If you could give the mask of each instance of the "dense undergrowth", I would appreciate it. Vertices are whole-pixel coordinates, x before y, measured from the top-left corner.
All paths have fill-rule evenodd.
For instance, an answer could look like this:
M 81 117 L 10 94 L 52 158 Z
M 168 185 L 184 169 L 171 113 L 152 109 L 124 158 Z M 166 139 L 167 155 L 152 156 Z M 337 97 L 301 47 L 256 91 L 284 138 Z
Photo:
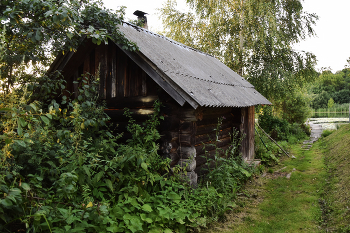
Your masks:
M 272 111 L 272 107 L 266 106 L 259 115 L 258 119 L 258 123 L 263 130 L 263 131 L 258 127 L 256 127 L 255 142 L 255 157 L 260 160 L 266 165 L 273 165 L 279 162 L 279 158 L 283 153 L 279 147 L 265 135 L 265 133 L 269 134 L 271 138 L 278 142 L 279 145 L 286 151 L 290 150 L 290 146 L 299 142 L 305 139 L 311 134 L 310 127 L 304 124 L 294 123 L 290 123 L 284 119 L 275 116 Z
M 71 100 L 64 95 L 59 98 L 46 98 L 50 96 L 57 96 L 64 88 L 64 81 L 47 78 L 40 83 L 45 83 L 45 94 L 38 90 L 39 86 L 27 85 L 19 87 L 9 94 L 2 96 L 0 104 L 1 111 L 0 156 L 0 232 L 24 231 L 29 232 L 186 232 L 195 230 L 221 218 L 226 211 L 235 205 L 232 201 L 237 190 L 251 175 L 254 170 L 234 156 L 235 150 L 227 151 L 214 170 L 210 171 L 206 179 L 195 189 L 180 181 L 181 176 L 176 172 L 169 176 L 169 161 L 161 158 L 158 154 L 158 146 L 156 142 L 160 137 L 157 127 L 161 119 L 159 115 L 160 103 L 156 103 L 154 115 L 142 125 L 137 125 L 126 109 L 126 115 L 130 117 L 128 129 L 134 136 L 125 143 L 120 143 L 118 139 L 123 135 L 113 135 L 109 129 L 108 118 L 96 96 L 98 85 L 97 81 L 88 82 L 84 77 L 77 99 Z M 181 172 L 180 168 L 172 170 Z

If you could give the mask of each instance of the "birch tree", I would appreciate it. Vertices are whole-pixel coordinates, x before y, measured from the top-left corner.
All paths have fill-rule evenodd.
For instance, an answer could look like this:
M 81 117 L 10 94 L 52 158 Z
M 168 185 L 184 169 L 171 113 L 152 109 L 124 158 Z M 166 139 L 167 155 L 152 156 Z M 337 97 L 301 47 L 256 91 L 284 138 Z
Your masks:
M 301 87 L 305 81 L 311 80 L 315 73 L 314 66 L 316 62 L 315 56 L 307 52 L 294 50 L 293 45 L 308 37 L 316 35 L 313 28 L 317 19 L 317 15 L 304 12 L 301 0 L 187 0 L 188 12 L 181 12 L 176 9 L 176 0 L 168 0 L 159 11 L 165 29 L 164 34 L 175 40 L 213 55 L 219 59 L 232 69 L 242 75 L 255 86 L 257 90 L 271 100 L 284 98 L 286 92 L 292 91 L 295 86 Z

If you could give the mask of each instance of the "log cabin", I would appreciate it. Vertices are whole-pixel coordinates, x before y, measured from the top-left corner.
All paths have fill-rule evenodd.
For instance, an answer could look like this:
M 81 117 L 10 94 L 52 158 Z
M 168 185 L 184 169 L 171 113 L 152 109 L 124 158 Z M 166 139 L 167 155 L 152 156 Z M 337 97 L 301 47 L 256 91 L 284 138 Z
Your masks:
M 198 176 L 204 175 L 208 159 L 215 156 L 215 148 L 227 149 L 231 146 L 233 131 L 238 130 L 240 135 L 244 135 L 240 145 L 240 153 L 244 160 L 248 162 L 254 160 L 254 127 L 255 123 L 254 110 L 255 105 L 271 104 L 268 100 L 255 90 L 254 86 L 214 57 L 170 39 L 129 23 L 124 23 L 118 28 L 130 41 L 135 42 L 140 50 L 133 52 L 123 49 L 123 46 L 111 41 L 107 44 L 95 45 L 90 39 L 84 39 L 77 51 L 58 56 L 51 66 L 49 72 L 60 70 L 67 81 L 67 89 L 74 95 L 78 90 L 78 78 L 87 73 L 94 74 L 99 70 L 100 84 L 98 96 L 107 102 L 106 113 L 110 116 L 111 122 L 118 123 L 118 130 L 125 131 L 128 118 L 123 116 L 125 106 L 130 109 L 136 121 L 143 122 L 153 111 L 153 102 L 158 99 L 163 105 L 160 113 L 165 117 L 159 128 L 162 137 L 159 143 L 160 147 L 160 154 L 171 159 L 171 166 L 180 165 L 187 171 L 186 175 L 191 185 L 196 185 Z M 218 117 L 222 120 L 218 128 Z

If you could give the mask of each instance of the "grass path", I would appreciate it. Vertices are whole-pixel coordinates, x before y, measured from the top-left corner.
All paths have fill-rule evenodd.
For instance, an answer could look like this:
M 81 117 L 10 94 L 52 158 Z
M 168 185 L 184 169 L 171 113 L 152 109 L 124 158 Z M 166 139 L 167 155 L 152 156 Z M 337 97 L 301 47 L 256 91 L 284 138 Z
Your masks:
M 284 232 L 322 232 L 320 225 L 322 213 L 319 201 L 322 195 L 326 174 L 323 156 L 320 150 L 319 144 L 315 143 L 311 149 L 307 151 L 301 149 L 301 144 L 293 146 L 291 153 L 296 159 L 287 158 L 282 159 L 280 164 L 269 170 L 270 172 L 254 179 L 248 184 L 242 193 L 238 194 L 238 207 L 227 216 L 227 222 L 213 226 L 207 232 L 242 232 L 247 233 L 252 232 Z M 292 173 L 289 179 L 285 176 Z

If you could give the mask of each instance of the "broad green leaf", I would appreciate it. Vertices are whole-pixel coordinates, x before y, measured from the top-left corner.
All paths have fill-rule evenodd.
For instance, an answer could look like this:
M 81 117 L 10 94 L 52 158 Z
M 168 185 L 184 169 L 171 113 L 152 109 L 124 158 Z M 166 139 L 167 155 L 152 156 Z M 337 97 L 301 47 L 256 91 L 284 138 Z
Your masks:
M 52 119 L 52 115 L 48 113 L 45 115 L 50 119 Z
M 91 174 L 89 168 L 85 165 L 84 164 L 83 168 L 85 172 L 88 176 L 89 177 L 91 177 Z
M 22 136 L 23 134 L 23 130 L 21 126 L 19 125 L 18 124 L 17 132 L 19 136 Z
M 143 209 L 141 210 L 148 212 L 152 212 L 153 210 L 149 204 L 144 204 L 141 208 Z
M 29 191 L 31 189 L 29 185 L 30 184 L 24 183 L 22 183 L 21 186 L 25 191 Z
M 113 193 L 114 190 L 113 185 L 110 179 L 108 179 L 105 181 L 108 188 L 110 188 L 110 189 Z
M 95 182 L 99 182 L 100 180 L 103 176 L 105 172 L 103 171 L 99 172 L 99 173 L 95 175 L 94 180 L 95 178 Z
M 240 168 L 240 171 L 248 177 L 252 176 L 251 175 L 251 173 L 250 173 L 246 170 L 242 168 Z
M 136 198 L 133 198 L 129 197 L 129 201 L 131 205 L 135 207 L 139 207 L 140 206 L 139 203 L 138 203 Z
M 142 161 L 141 166 L 144 170 L 148 171 L 147 167 L 148 167 L 146 163 L 143 162 Z
M 49 125 L 50 121 L 46 116 L 40 116 L 40 117 L 45 124 L 48 125 Z
M 181 199 L 180 195 L 179 195 L 176 193 L 172 192 L 168 194 L 167 197 L 172 200 L 176 203 L 179 203 Z
M 19 125 L 22 125 L 20 126 L 24 127 L 28 124 L 24 119 L 20 117 L 19 119 L 18 117 L 18 121 Z
M 157 233 L 162 232 L 162 229 L 157 227 L 154 227 L 147 232 L 149 233 Z
M 129 215 L 128 218 L 130 219 L 129 224 L 126 225 L 128 229 L 132 231 L 132 232 L 136 232 L 138 231 L 142 232 L 143 231 L 141 219 L 137 216 L 133 216 Z
M 16 143 L 23 147 L 26 147 L 27 146 L 25 142 L 21 140 L 15 140 Z
M 164 231 L 164 233 L 173 233 L 173 231 L 168 228 L 167 227 Z
M 0 202 L 0 204 L 1 204 L 5 207 L 9 207 L 13 205 L 13 204 L 10 199 L 6 198 L 4 200 L 3 198 Z
M 36 104 L 31 103 L 31 104 L 28 105 L 31 106 L 34 111 L 38 110 L 37 109 L 35 105 Z

